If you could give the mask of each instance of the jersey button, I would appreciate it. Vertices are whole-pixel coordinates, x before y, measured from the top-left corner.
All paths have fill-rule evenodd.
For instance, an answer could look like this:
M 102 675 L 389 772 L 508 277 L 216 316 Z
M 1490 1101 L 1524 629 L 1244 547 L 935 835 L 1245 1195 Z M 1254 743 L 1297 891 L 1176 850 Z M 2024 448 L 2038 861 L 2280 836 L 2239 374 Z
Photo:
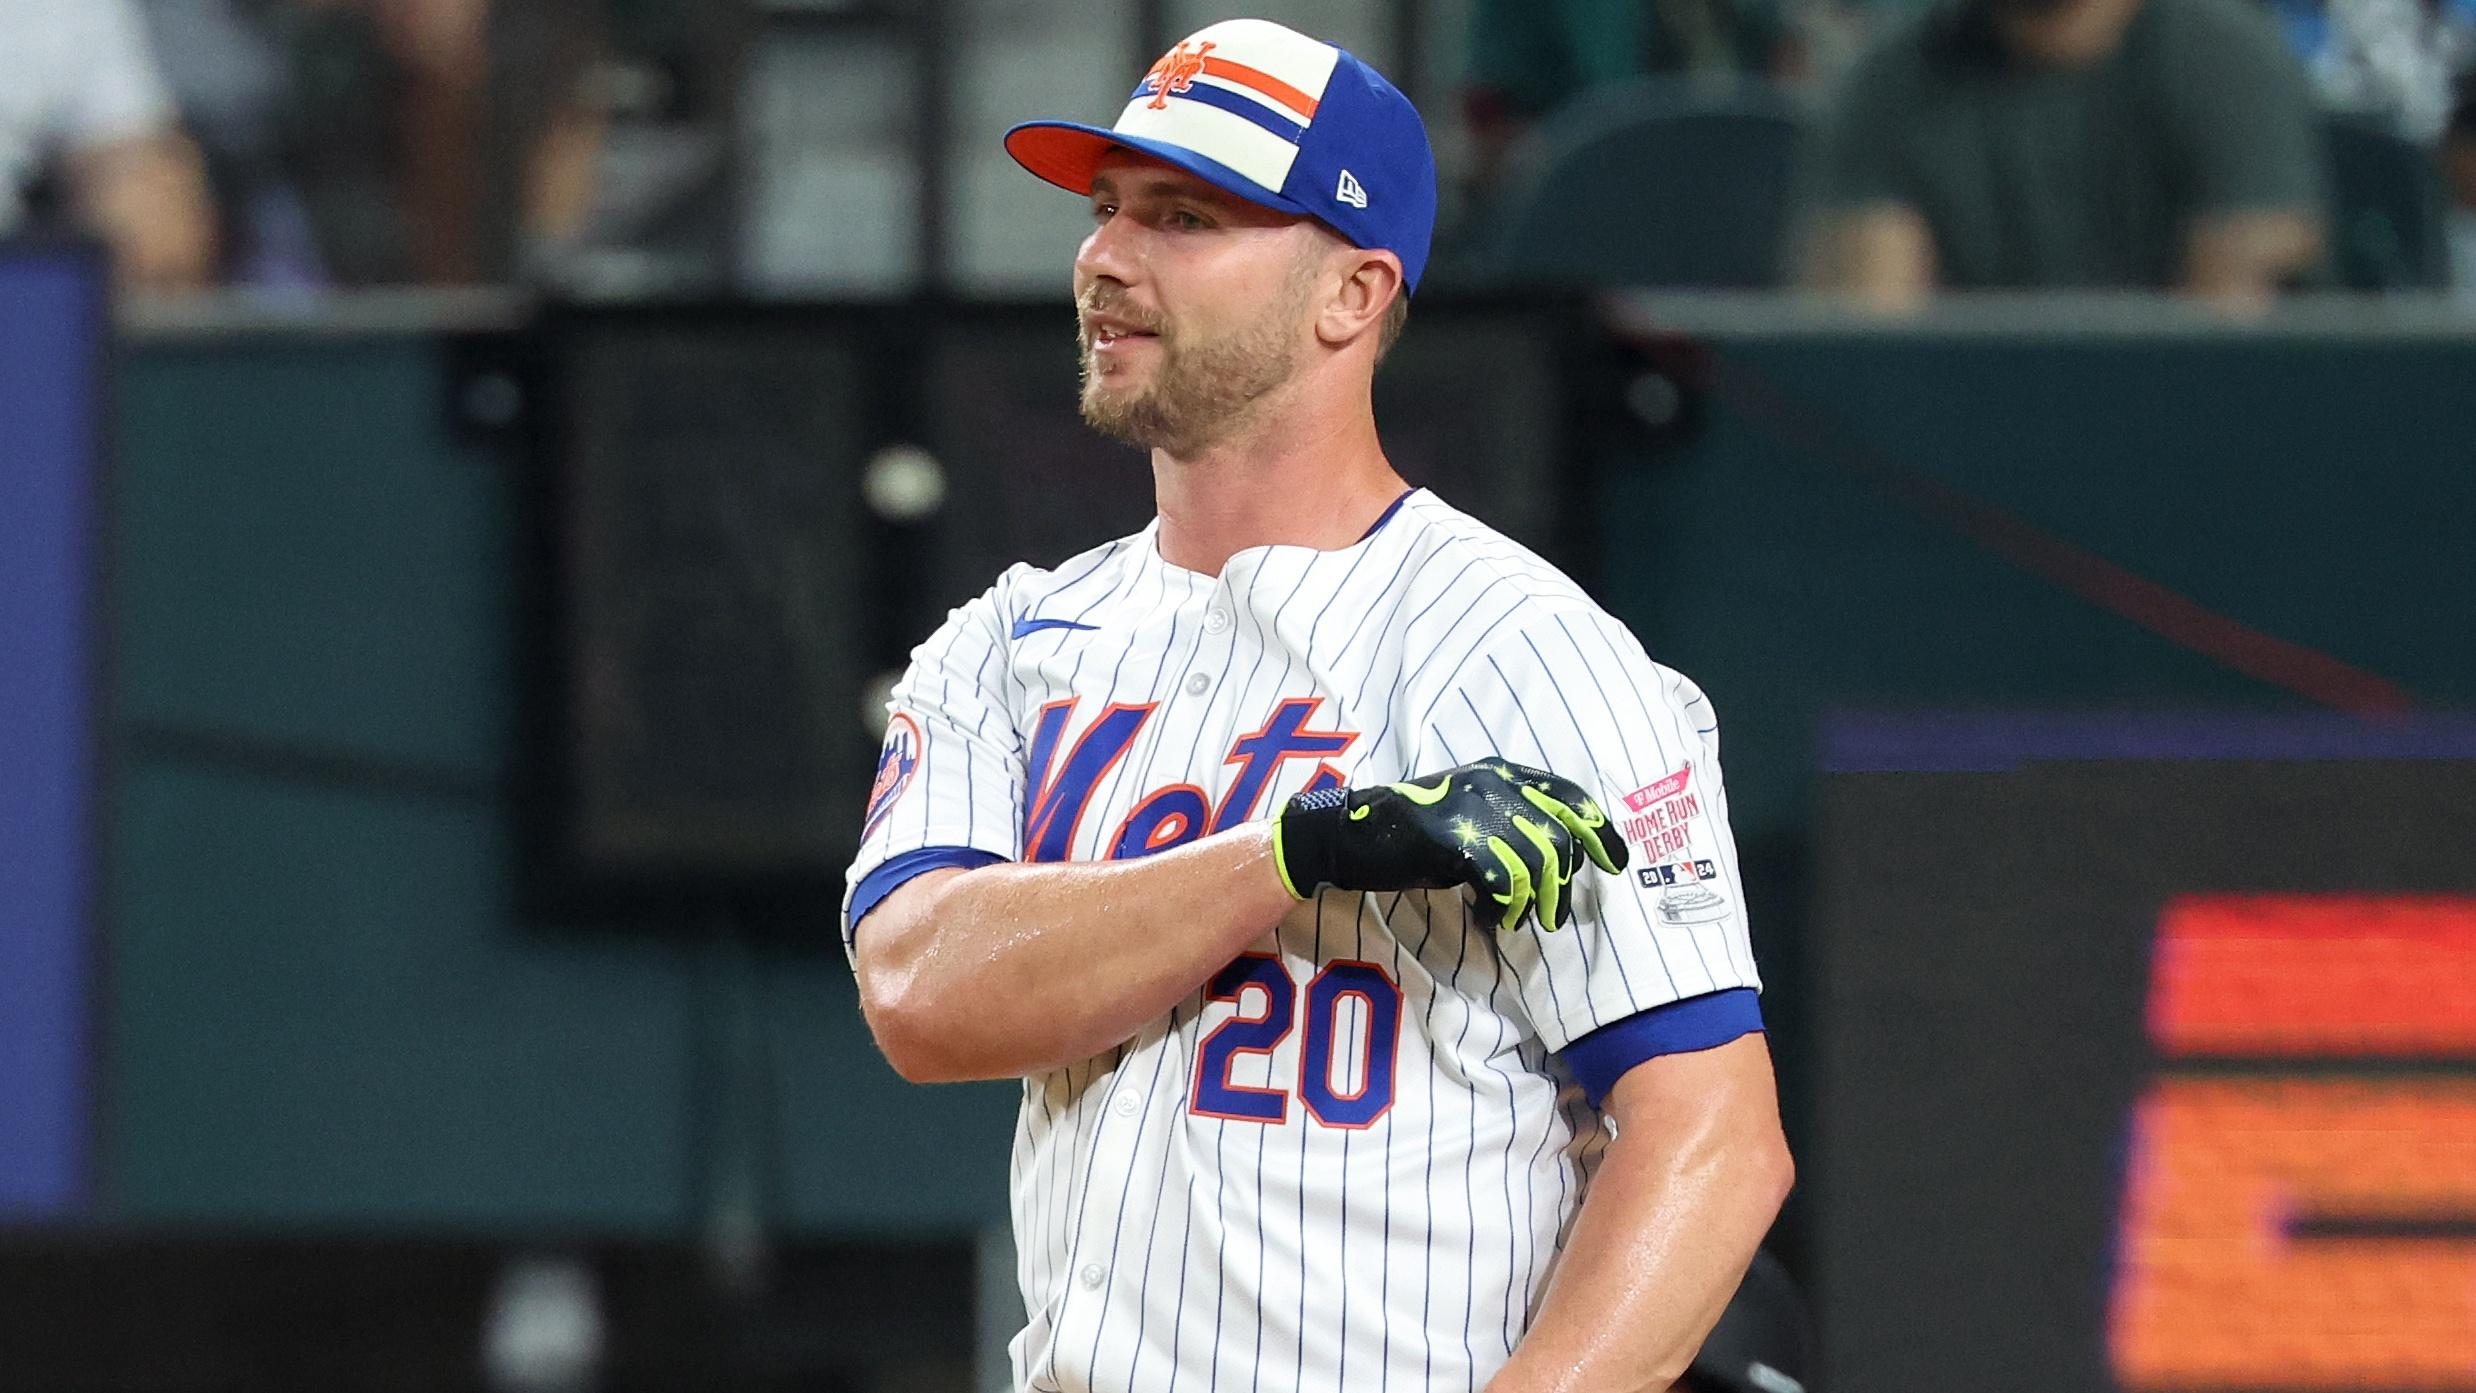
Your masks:
M 1207 611 L 1203 625 L 1209 633 L 1217 635 L 1226 631 L 1231 626 L 1231 617 L 1226 611 L 1215 608 Z
M 1098 1288 L 1105 1278 L 1104 1268 L 1097 1264 L 1089 1264 L 1082 1268 L 1079 1275 L 1082 1283 L 1086 1288 Z
M 1123 1092 L 1117 1097 L 1113 1106 L 1116 1113 L 1121 1117 L 1133 1117 L 1140 1108 L 1140 1100 L 1132 1090 Z
M 1205 674 L 1198 672 L 1189 676 L 1184 685 L 1184 689 L 1189 695 L 1200 696 L 1206 693 L 1210 687 L 1210 680 Z

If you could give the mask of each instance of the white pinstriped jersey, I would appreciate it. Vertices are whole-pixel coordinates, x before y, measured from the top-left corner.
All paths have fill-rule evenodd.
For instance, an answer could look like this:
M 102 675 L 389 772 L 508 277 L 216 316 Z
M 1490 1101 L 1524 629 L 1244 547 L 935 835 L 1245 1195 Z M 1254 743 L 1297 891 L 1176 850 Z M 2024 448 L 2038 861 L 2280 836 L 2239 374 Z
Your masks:
M 1477 1389 L 1507 1358 L 1526 1327 L 1610 1135 L 1559 1053 L 1593 1032 L 1664 1003 L 1757 984 L 1721 783 L 1715 722 L 1704 697 L 1544 561 L 1421 490 L 1367 537 L 1338 551 L 1272 545 L 1237 552 L 1217 578 L 1168 565 L 1148 529 L 1047 571 L 1016 565 L 922 645 L 894 696 L 891 736 L 851 880 L 861 913 L 910 867 L 1138 855 L 1271 813 L 1311 782 L 1384 783 L 1495 755 L 1555 771 L 1590 787 L 1626 833 L 1633 862 L 1620 878 L 1586 867 L 1575 880 L 1576 922 L 1559 932 L 1489 930 L 1460 893 L 1322 894 L 1171 1012 L 1113 1051 L 1026 1081 L 1010 1174 L 1027 1324 L 1012 1349 L 1018 1388 L 1043 1393 Z

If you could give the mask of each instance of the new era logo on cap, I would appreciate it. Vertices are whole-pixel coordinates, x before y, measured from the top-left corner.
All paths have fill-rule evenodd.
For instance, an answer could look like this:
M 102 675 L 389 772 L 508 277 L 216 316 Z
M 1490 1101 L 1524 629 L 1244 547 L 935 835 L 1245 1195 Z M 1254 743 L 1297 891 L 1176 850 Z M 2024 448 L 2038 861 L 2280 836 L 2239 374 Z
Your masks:
M 1436 202 L 1435 166 L 1423 124 L 1412 104 L 1379 73 L 1347 51 L 1267 21 L 1243 18 L 1211 25 L 1181 41 L 1147 70 L 1110 128 L 1054 120 L 1023 123 L 1007 133 L 1006 147 L 1030 172 L 1078 193 L 1088 193 L 1099 161 L 1113 149 L 1133 150 L 1185 170 L 1251 202 L 1316 218 L 1358 246 L 1390 250 L 1402 259 L 1405 282 L 1414 288 L 1428 255 Z

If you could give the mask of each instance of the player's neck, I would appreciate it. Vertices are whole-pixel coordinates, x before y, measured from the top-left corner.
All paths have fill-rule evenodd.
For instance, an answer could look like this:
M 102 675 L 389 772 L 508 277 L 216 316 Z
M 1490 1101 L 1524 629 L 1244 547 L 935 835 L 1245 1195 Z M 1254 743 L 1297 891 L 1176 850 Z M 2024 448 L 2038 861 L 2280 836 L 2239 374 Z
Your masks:
M 1383 455 L 1370 409 L 1346 411 L 1277 410 L 1265 412 L 1266 425 L 1238 433 L 1186 460 L 1153 450 L 1160 555 L 1175 566 L 1217 576 L 1232 554 L 1257 545 L 1291 545 L 1331 551 L 1356 543 L 1406 486 Z

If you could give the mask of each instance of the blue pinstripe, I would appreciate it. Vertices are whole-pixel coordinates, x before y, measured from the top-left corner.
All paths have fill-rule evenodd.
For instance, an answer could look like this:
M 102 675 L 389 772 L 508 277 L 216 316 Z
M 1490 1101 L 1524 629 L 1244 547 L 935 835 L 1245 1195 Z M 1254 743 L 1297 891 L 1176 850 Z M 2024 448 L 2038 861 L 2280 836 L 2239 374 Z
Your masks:
M 1520 698 L 1518 689 L 1491 653 L 1486 660 L 1487 665 L 1505 690 L 1507 702 L 1529 736 L 1535 753 L 1535 766 L 1553 770 L 1561 765 L 1577 767 L 1552 755 Z M 1592 965 L 1589 950 L 1590 939 L 1587 934 L 1577 934 L 1572 940 L 1586 979 L 1592 974 Z M 1629 978 L 1625 972 L 1622 952 L 1608 955 L 1616 966 L 1620 982 L 1624 983 L 1629 999 L 1632 994 Z M 1585 990 L 1584 999 L 1593 1025 L 1603 1024 L 1593 994 Z M 1593 796 L 1605 800 L 1605 791 L 1593 790 Z M 1588 750 L 1586 741 L 1583 748 L 1578 754 Z M 1470 701 L 1465 689 L 1464 702 Z
M 1658 732 L 1658 722 L 1639 692 L 1635 691 L 1635 699 L 1643 728 L 1649 732 L 1659 754 L 1659 768 L 1655 770 L 1644 769 L 1644 775 L 1654 777 L 1671 769 L 1683 767 L 1688 757 L 1688 752 L 1669 753 Z M 1688 925 L 1685 936 L 1688 944 L 1693 947 L 1697 959 L 1713 989 L 1730 984 L 1721 982 L 1717 974 L 1712 971 L 1708 957 L 1703 953 L 1698 934 Z M 1621 738 L 1625 723 L 1613 719 L 1614 705 L 1595 672 L 1590 672 L 1593 688 L 1599 694 L 1603 709 L 1611 714 L 1611 723 L 1617 725 Z M 1559 617 L 1559 628 L 1573 652 L 1578 666 L 1589 672 L 1591 664 Z M 1629 740 L 1625 744 L 1627 758 L 1630 763 L 1634 759 Z M 1725 857 L 1725 848 L 1715 848 L 1714 858 Z M 1622 664 L 1622 658 L 1611 649 L 1610 658 Z M 1657 1003 L 1644 1003 L 1636 999 L 1636 1005 L 1648 1005 Z M 1538 651 L 1533 644 L 1534 654 Z
M 1069 1209 L 1060 1214 L 1065 1258 L 1063 1276 L 1071 1279 L 1080 1255 L 1080 1232 L 1084 1207 L 1088 1200 L 1091 1171 L 1085 1167 L 1082 1157 L 1083 1141 L 1091 1135 L 1090 1128 L 1079 1119 L 1087 1103 L 1095 1099 L 1099 1091 L 1093 1088 L 1097 1061 L 1085 1063 L 1083 1085 L 1076 1087 L 1072 1065 L 1064 1071 L 1071 1104 L 1068 1121 L 1073 1144 L 1064 1180 L 1081 1172 L 1085 1182 Z M 1107 600 L 1115 599 L 1122 590 L 1130 591 L 1142 573 L 1137 570 L 1096 598 L 1074 616 L 1079 622 Z M 1085 659 L 1090 655 L 1092 644 L 1079 645 L 1063 688 L 1074 692 Z M 1060 1341 L 1054 1334 L 1050 1342 L 1048 1376 L 1054 1382 Z M 1043 631 L 1056 635 L 1049 651 L 1059 652 L 1076 631 L 1062 630 Z M 1074 1287 L 1069 1285 L 1059 1303 L 1061 1313 L 1073 1300 Z M 1114 673 L 1111 686 L 1103 698 L 1103 706 L 1115 698 L 1116 684 Z M 1053 1283 L 1062 1274 L 1052 1273 Z
M 1154 1066 L 1149 1085 L 1145 1090 L 1142 1107 L 1135 1124 L 1135 1129 L 1139 1134 L 1152 1116 L 1152 1108 L 1159 1095 L 1159 1082 L 1163 1065 L 1170 1055 L 1166 1049 L 1153 1051 Z M 1115 1281 L 1118 1258 L 1124 1234 L 1124 1218 L 1127 1198 L 1132 1192 L 1133 1176 L 1131 1170 L 1122 1186 L 1119 1207 L 1120 1220 L 1113 1234 L 1108 1265 L 1109 1279 Z M 1087 1365 L 1097 1370 L 1102 1337 L 1107 1324 L 1105 1307 L 1102 1316 L 1094 1322 L 1092 1350 Z M 1179 1008 L 1172 1007 L 1169 1035 L 1175 1036 Z M 1150 1264 L 1150 1248 L 1147 1244 L 1145 1271 L 1148 1280 Z M 1141 1351 L 1140 1322 L 1136 1351 Z M 1166 1155 L 1162 1171 L 1165 1177 L 1167 1168 Z
M 1297 1339 L 1297 1371 L 1293 1386 L 1304 1387 L 1304 1346 L 1306 1342 L 1305 1297 L 1307 1289 L 1307 1255 L 1305 1202 L 1308 1146 L 1313 1134 L 1309 1127 L 1302 1125 L 1298 1128 L 1300 1141 L 1300 1182 L 1297 1186 L 1298 1200 L 1298 1251 L 1299 1257 Z M 1319 897 L 1313 904 L 1314 962 L 1324 962 L 1323 943 L 1326 897 Z M 1342 1187 L 1344 1221 L 1341 1228 L 1346 1236 L 1347 1184 Z
M 1556 1015 L 1561 1019 L 1564 1011 L 1556 983 L 1552 954 L 1543 944 L 1539 952 L 1543 974 Z M 1467 757 L 1452 747 L 1440 729 L 1430 726 L 1438 748 L 1443 751 L 1447 762 L 1454 766 L 1470 763 L 1483 756 L 1476 750 Z M 1491 752 L 1500 751 L 1501 747 L 1465 691 L 1462 698 L 1472 717 L 1474 723 L 1486 738 L 1486 749 Z
M 1508 1271 L 1512 1266 L 1517 1249 L 1513 1212 L 1512 1158 L 1514 1141 L 1520 1129 L 1518 1092 L 1510 1075 L 1495 1063 L 1495 1057 L 1512 1038 L 1507 1014 L 1501 1009 L 1494 1011 L 1498 1033 L 1495 1046 L 1481 1057 L 1482 1066 L 1503 1080 L 1509 1123 L 1501 1172 L 1504 1189 Z M 1505 1352 L 1509 1356 L 1514 1348 L 1516 1317 L 1522 1295 L 1509 1286 L 1505 1289 Z M 1488 990 L 1491 1004 L 1506 985 L 1505 966 L 1501 957 L 1491 953 L 1487 958 L 1496 968 Z M 1470 908 L 1466 899 L 1463 903 L 1465 935 L 1486 931 L 1475 929 L 1469 918 Z
M 1652 923 L 1649 908 L 1636 896 L 1626 894 L 1615 898 L 1634 907 L 1643 919 L 1646 940 L 1651 944 L 1670 983 L 1671 998 L 1683 991 L 1676 981 L 1673 967 L 1669 964 L 1656 925 Z M 1560 687 L 1557 692 L 1559 703 L 1575 732 L 1577 742 L 1587 745 L 1589 737 Z M 1523 642 L 1544 670 L 1549 670 L 1546 660 L 1527 634 L 1523 634 Z M 1628 764 L 1638 768 L 1629 742 L 1622 738 L 1622 722 L 1611 722 L 1619 726 L 1620 742 L 1624 749 Z M 1588 665 L 1576 647 L 1574 665 L 1587 670 Z M 1631 992 L 1629 980 L 1627 986 L 1629 998 L 1638 1006 L 1649 1005 Z M 1664 749 L 1662 753 L 1663 764 L 1660 772 L 1665 772 Z M 1593 673 L 1592 680 L 1596 689 L 1598 680 Z M 1655 773 L 1646 772 L 1648 777 L 1656 777 Z M 1602 690 L 1603 708 L 1606 696 Z M 1708 975 L 1708 966 L 1705 962 L 1704 969 Z

